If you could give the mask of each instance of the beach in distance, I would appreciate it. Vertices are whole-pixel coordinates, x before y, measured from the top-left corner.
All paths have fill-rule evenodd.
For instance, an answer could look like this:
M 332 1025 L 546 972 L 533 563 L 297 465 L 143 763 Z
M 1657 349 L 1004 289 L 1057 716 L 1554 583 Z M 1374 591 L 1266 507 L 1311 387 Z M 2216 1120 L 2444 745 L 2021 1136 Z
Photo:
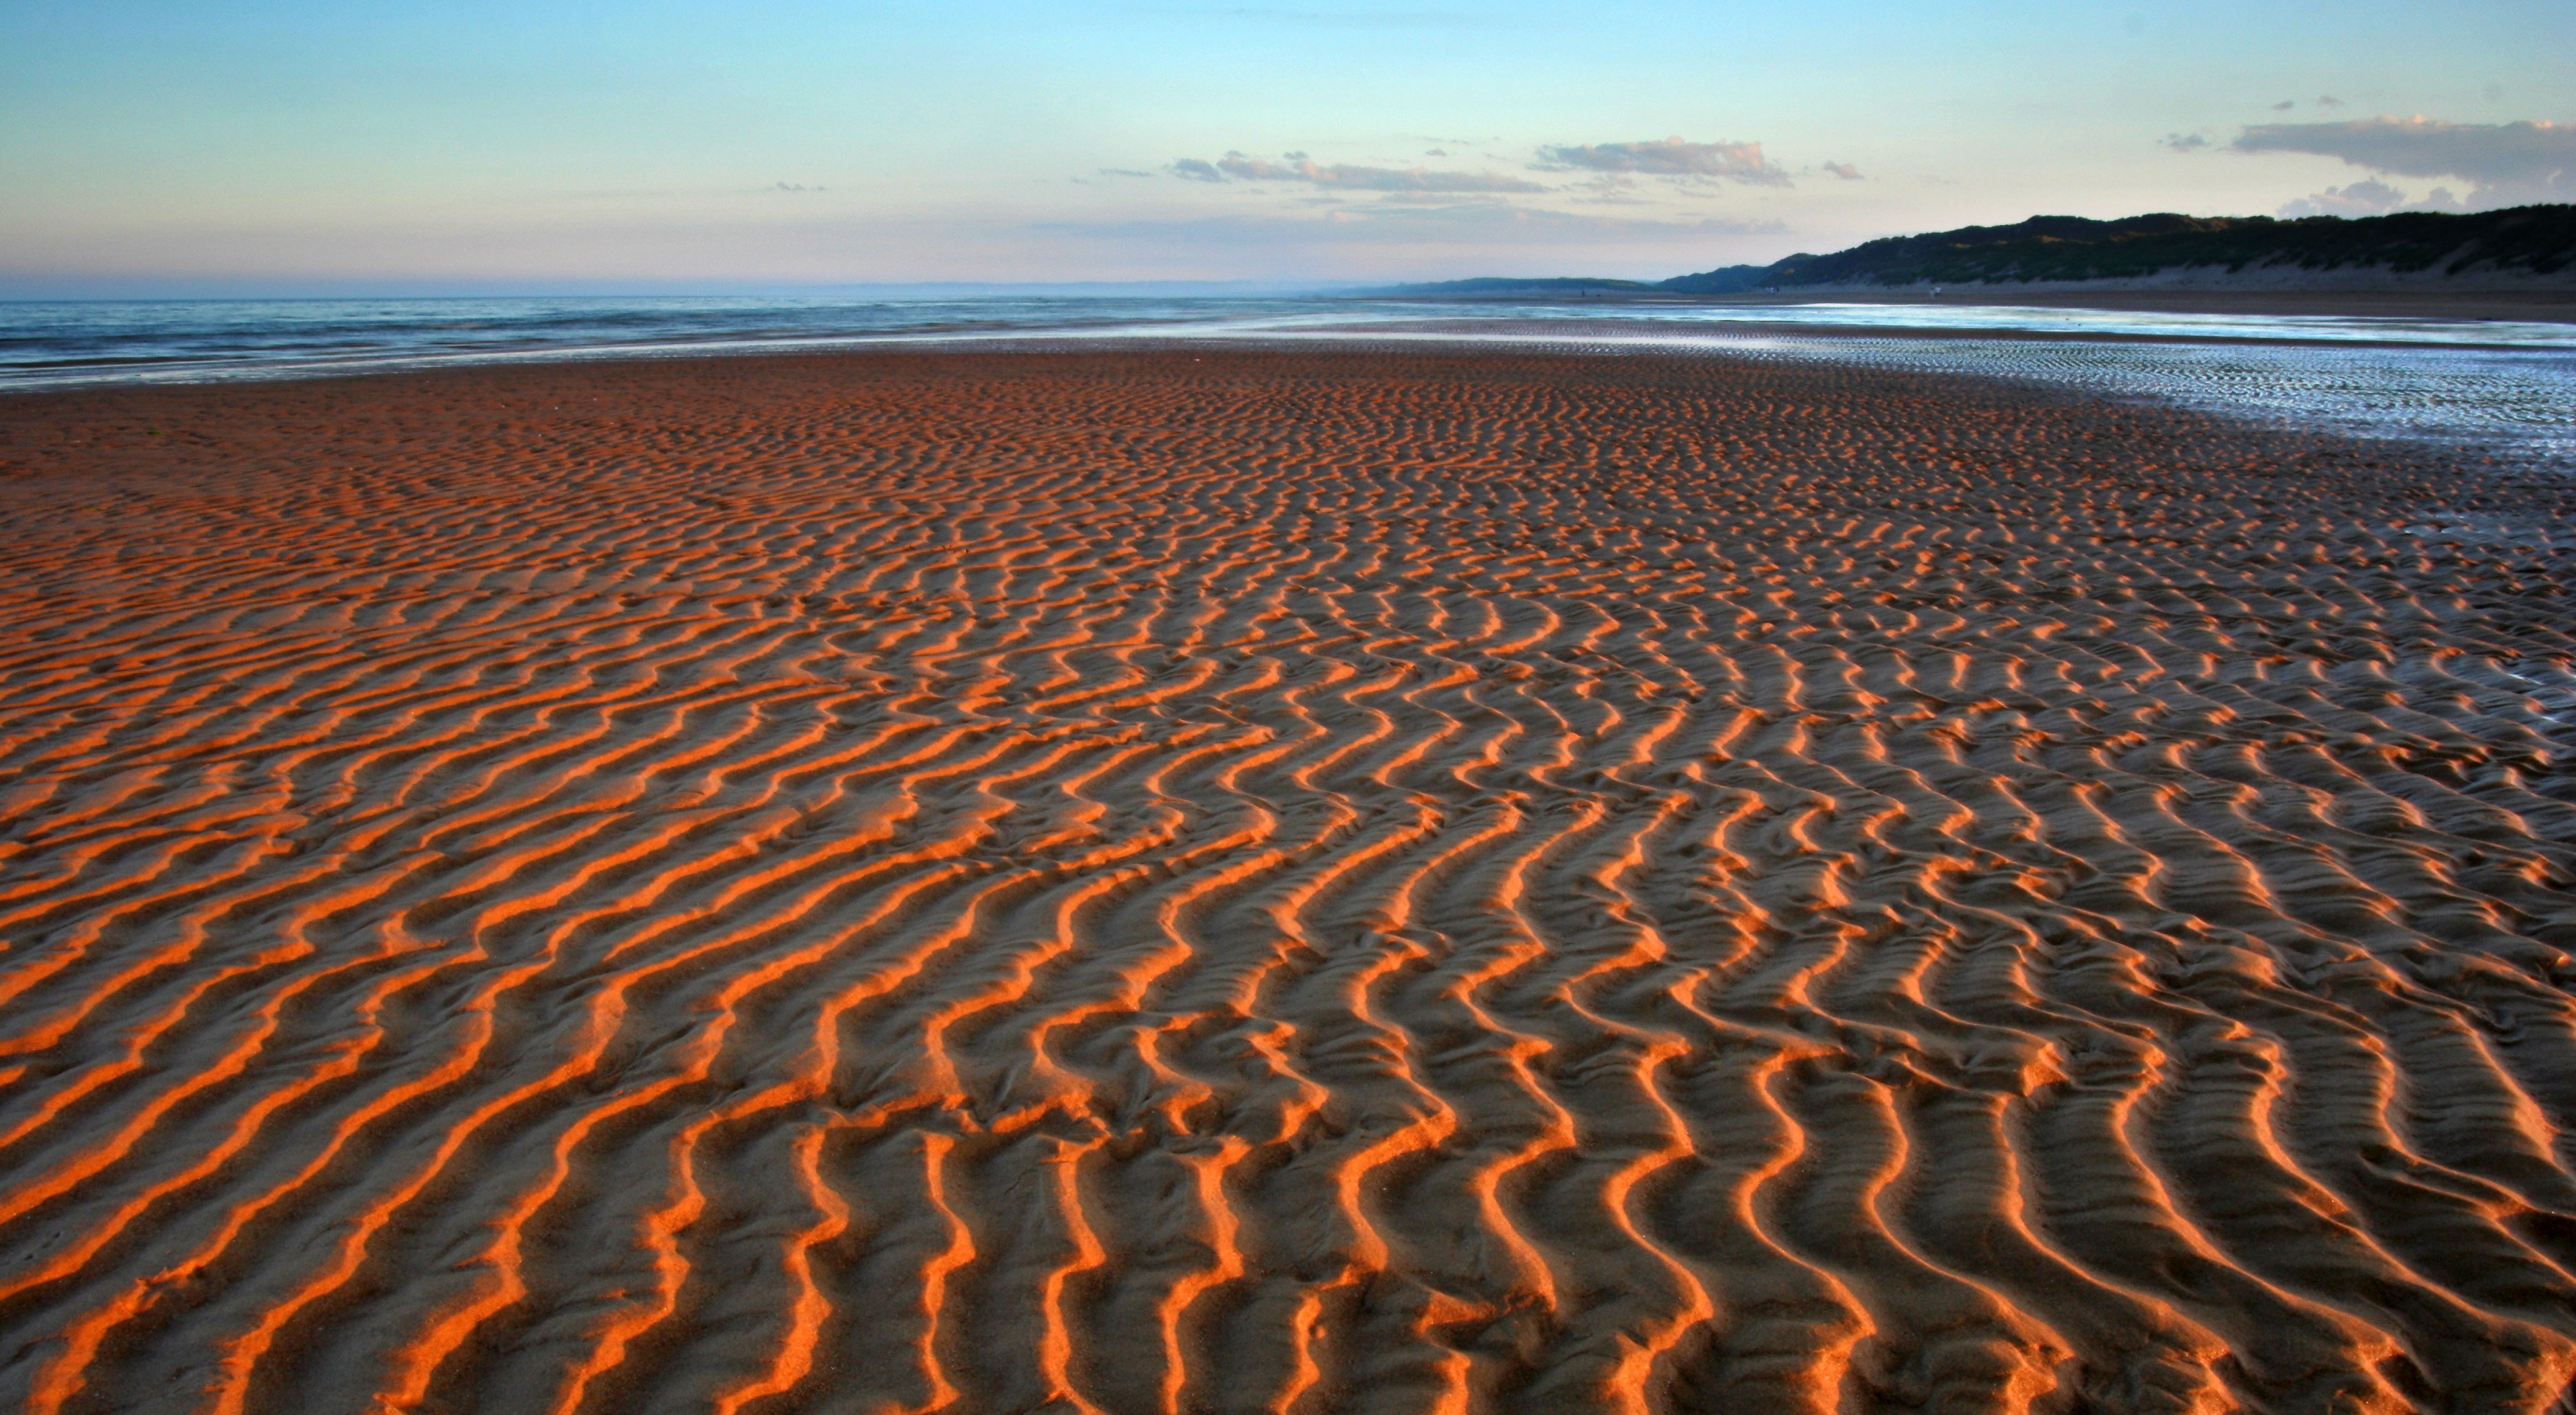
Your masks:
M 2576 1376 L 2576 493 L 2554 446 L 2230 414 L 2280 360 L 2192 353 L 2222 408 L 1898 361 L 1600 343 L 1405 342 L 1397 329 L 1334 343 L 1148 341 L 535 362 L 232 383 L 104 383 L 0 396 L 0 1404 L 30 1412 L 959 1412 L 963 1415 L 1450 1415 L 2553 1411 Z M 2467 382 L 2354 384 L 2347 370 L 2455 367 L 2376 344 L 2312 382 L 2378 416 L 2456 404 Z M 2460 356 L 2515 418 L 2564 430 L 2539 350 Z
M 1773 309 L 1817 305 L 1958 305 L 2219 315 L 2576 323 L 2576 286 L 2509 288 L 2394 288 L 2382 285 L 2346 289 L 2228 285 L 2164 285 L 2097 280 L 1961 287 L 1735 293 L 1707 296 L 1670 294 L 1628 295 L 1606 290 L 1582 296 L 1590 300 L 1618 299 L 1724 308 Z M 1486 298 L 1512 298 L 1509 285 Z

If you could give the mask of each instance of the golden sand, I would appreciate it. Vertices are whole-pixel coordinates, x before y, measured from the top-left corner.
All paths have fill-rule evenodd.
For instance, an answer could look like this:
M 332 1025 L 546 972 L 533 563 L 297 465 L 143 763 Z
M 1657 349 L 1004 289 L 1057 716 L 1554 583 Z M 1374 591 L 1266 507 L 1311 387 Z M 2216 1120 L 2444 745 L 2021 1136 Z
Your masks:
M 8 399 L 0 416 L 0 1403 L 33 1411 L 1666 1412 L 2539 1410 L 2576 1374 L 2576 790 L 2567 489 L 2346 444 L 1955 379 L 1702 360 L 1350 352 L 714 359 Z

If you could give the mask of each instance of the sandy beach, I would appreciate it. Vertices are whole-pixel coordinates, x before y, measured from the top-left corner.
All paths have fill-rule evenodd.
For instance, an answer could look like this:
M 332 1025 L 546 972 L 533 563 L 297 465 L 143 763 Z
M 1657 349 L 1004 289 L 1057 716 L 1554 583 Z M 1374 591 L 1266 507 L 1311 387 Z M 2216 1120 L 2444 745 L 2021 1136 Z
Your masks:
M 1583 298 L 1593 304 L 1765 309 L 1811 305 L 1988 306 L 2106 310 L 2148 313 L 2562 323 L 2576 322 L 2576 283 L 2538 283 L 2504 287 L 2430 281 L 2414 287 L 2362 283 L 2349 287 L 2096 280 L 2080 282 L 1992 283 L 1947 286 L 1936 296 L 1928 286 L 1820 287 L 1777 293 L 1753 291 L 1724 295 L 1592 293 Z M 1444 296 L 1460 305 L 1478 303 L 1480 296 Z M 1524 297 L 1499 293 L 1482 299 L 1501 302 Z
M 2576 1376 L 2576 485 L 2410 451 L 1967 379 L 1701 357 L 1209 349 L 667 360 L 9 397 L 0 417 L 0 1403 L 32 1412 L 1442 1412 L 2541 1412 Z
M 2420 288 L 2230 288 L 2220 285 L 2159 289 L 2141 284 L 2127 288 L 2091 289 L 2092 282 L 2017 289 L 2010 286 L 1980 286 L 1947 290 L 1937 299 L 1950 300 L 1965 296 L 1995 303 L 2153 312 L 2548 322 L 2576 322 L 2576 283 L 2534 284 L 2519 288 L 2453 288 L 2430 280 Z M 1922 292 L 1906 291 L 1897 300 L 1923 299 Z

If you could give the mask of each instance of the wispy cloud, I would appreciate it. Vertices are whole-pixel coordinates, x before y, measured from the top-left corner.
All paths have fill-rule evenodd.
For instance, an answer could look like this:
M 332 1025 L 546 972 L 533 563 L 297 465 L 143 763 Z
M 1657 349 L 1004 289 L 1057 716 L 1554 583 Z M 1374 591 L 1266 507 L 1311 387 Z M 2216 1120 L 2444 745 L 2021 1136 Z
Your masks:
M 1575 183 L 1571 190 L 1581 194 L 1571 198 L 1576 202 L 1589 205 L 1650 205 L 1648 198 L 1640 194 L 1641 182 L 1633 175 L 1621 173 L 1600 173 L 1588 179 Z
M 1846 163 L 1827 163 L 1822 165 L 1822 170 L 1842 180 L 1851 181 L 1864 180 L 1863 175 L 1854 165 Z
M 1789 186 L 1790 174 L 1766 160 L 1759 142 L 1690 142 L 1677 135 L 1662 140 L 1542 147 L 1540 166 L 1545 169 L 1629 173 L 1677 178 L 1720 179 L 1760 185 Z
M 1243 21 L 1321 28 L 1460 30 L 1498 28 L 1503 22 L 1495 17 L 1460 11 L 1372 9 L 1342 10 L 1311 8 L 1243 6 L 1206 8 L 1142 7 L 1141 13 L 1178 18 Z
M 2158 140 L 2159 144 L 2179 151 L 2191 151 L 2211 147 L 2211 140 L 2205 135 L 2196 133 L 2186 134 L 2177 132 L 2168 134 L 2163 138 Z
M 2402 118 L 2384 115 L 2368 119 L 2320 123 L 2249 126 L 2230 146 L 2245 153 L 2293 153 L 2328 156 L 2382 175 L 2462 179 L 2474 187 L 2464 205 L 2474 210 L 2526 203 L 2576 201 L 2576 124 L 2529 121 L 2494 124 L 2466 124 L 2417 116 Z
M 1335 207 L 1312 216 L 1242 215 L 1197 218 L 1045 223 L 1032 229 L 1096 239 L 1179 238 L 1270 244 L 1406 243 L 1555 245 L 1658 241 L 1682 237 L 1783 234 L 1787 229 L 1780 221 L 1727 219 L 1666 220 L 1556 211 L 1487 199 L 1440 204 L 1372 203 Z
M 1466 29 L 1491 27 L 1497 22 L 1490 17 L 1453 11 L 1330 11 L 1253 7 L 1238 7 L 1224 12 L 1228 17 L 1302 25 L 1372 29 Z
M 1169 168 L 1174 175 L 1201 182 L 1291 183 L 1338 191 L 1402 194 L 1494 194 L 1544 192 L 1550 188 L 1524 179 L 1491 172 L 1461 172 L 1418 167 L 1404 169 L 1343 164 L 1323 164 L 1302 153 L 1291 153 L 1276 161 L 1230 151 L 1214 163 L 1192 158 L 1177 159 Z

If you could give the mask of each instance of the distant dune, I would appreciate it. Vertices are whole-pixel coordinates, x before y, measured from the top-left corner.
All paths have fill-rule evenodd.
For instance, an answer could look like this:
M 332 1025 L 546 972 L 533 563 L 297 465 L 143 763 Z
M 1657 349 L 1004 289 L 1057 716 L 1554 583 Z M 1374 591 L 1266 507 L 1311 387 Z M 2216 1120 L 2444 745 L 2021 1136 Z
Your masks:
M 2564 480 L 1977 381 L 1759 361 L 1218 351 L 711 359 L 9 398 L 0 440 L 0 1403 L 29 1412 L 1746 1412 L 2541 1412 L 2576 1373 L 2576 500 Z
M 1737 265 L 1655 282 L 1482 279 L 1400 287 L 1408 295 L 1543 297 L 1570 294 L 1647 296 L 1865 291 L 1940 285 L 2028 290 L 2416 290 L 2429 289 L 2576 290 L 2576 206 L 2548 204 L 2473 214 L 2404 213 L 2372 218 L 2209 218 L 2160 213 L 2109 221 L 2043 215 L 2009 226 L 1975 227 L 1874 241 L 1830 255 L 1798 254 L 1766 266 Z

